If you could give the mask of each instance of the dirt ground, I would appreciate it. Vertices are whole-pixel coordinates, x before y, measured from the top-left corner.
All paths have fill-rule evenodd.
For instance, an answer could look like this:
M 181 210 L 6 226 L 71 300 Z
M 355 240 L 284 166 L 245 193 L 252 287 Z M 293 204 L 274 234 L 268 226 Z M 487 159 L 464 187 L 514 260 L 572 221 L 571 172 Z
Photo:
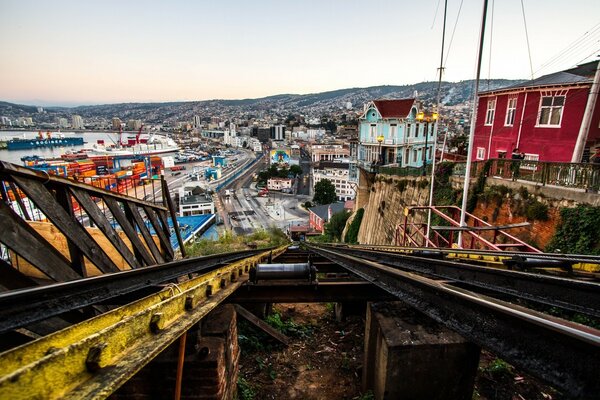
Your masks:
M 238 386 L 238 396 L 239 400 L 286 399 L 321 400 L 348 399 L 368 400 L 373 398 L 372 393 L 361 393 L 361 382 L 364 333 L 364 316 L 350 316 L 343 322 L 336 322 L 332 304 L 276 304 L 273 310 L 279 314 L 281 321 L 287 321 L 287 326 L 282 328 L 292 340 L 287 348 L 277 343 L 244 321 L 239 320 L 241 354 L 240 363 L 240 379 Z M 479 400 L 560 400 L 565 399 L 554 390 L 517 371 L 511 366 L 498 359 L 491 354 L 483 351 L 481 357 L 473 398 Z

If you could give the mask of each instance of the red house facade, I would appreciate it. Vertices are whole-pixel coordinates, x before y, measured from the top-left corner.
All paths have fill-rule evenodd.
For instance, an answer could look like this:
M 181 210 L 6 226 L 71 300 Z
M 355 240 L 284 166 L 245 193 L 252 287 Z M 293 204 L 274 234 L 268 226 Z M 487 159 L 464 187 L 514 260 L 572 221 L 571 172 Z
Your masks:
M 492 158 L 510 158 L 514 148 L 525 154 L 525 160 L 556 162 L 572 162 L 575 147 L 578 140 L 583 140 L 584 146 L 582 157 L 575 161 L 589 161 L 589 153 L 594 154 L 595 148 L 600 147 L 600 102 L 594 101 L 591 116 L 591 121 L 587 135 L 581 136 L 580 132 L 587 104 L 590 100 L 590 91 L 599 62 L 595 61 L 572 69 L 544 76 L 524 83 L 490 91 L 480 92 L 475 129 L 474 144 L 472 160 L 486 160 Z

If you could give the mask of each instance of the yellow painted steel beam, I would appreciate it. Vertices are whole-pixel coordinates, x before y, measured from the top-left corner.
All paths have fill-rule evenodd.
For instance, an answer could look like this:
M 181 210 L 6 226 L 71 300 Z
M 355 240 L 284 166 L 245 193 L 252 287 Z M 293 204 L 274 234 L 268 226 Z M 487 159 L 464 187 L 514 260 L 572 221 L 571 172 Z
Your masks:
M 99 399 L 106 398 L 168 346 L 176 340 L 247 280 L 248 270 L 267 258 L 270 252 L 265 252 L 258 255 L 244 259 L 185 282 L 167 287 L 162 291 L 37 340 L 0 354 L 0 399 L 41 399 L 74 398 Z M 282 247 L 273 252 L 273 256 L 281 254 L 287 247 Z
M 426 250 L 430 251 L 441 250 L 446 250 L 446 259 L 451 260 L 460 260 L 480 263 L 491 267 L 506 268 L 502 260 L 511 260 L 513 255 L 502 255 L 502 252 L 489 252 L 475 251 L 471 252 L 467 249 L 456 251 L 447 251 L 450 249 L 436 248 L 421 248 L 399 247 L 388 245 L 352 245 L 351 248 L 357 248 L 367 250 L 393 252 L 407 254 L 412 254 L 413 252 Z M 573 270 L 579 272 L 596 273 L 600 273 L 600 264 L 596 263 L 586 263 L 582 262 L 573 264 Z M 536 256 L 533 252 L 531 256 Z

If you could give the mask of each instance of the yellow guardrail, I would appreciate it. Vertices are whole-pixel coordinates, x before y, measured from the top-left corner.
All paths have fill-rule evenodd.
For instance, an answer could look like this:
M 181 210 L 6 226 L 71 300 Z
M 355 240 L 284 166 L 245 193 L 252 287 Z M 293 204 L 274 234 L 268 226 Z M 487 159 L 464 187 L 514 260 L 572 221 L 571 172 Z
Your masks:
M 74 398 L 99 399 L 107 397 L 232 293 L 246 280 L 249 270 L 268 257 L 270 250 L 258 255 L 238 261 L 183 283 L 170 285 L 160 292 L 131 303 L 47 336 L 0 354 L 0 399 L 41 399 Z M 273 251 L 273 256 L 281 254 L 286 246 Z

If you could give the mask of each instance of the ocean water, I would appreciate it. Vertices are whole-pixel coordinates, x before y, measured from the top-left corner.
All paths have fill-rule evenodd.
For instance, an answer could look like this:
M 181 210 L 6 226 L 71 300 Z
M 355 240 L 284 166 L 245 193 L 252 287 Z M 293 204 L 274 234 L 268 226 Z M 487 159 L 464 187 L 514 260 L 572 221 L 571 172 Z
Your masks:
M 92 132 L 76 133 L 68 132 L 60 132 L 66 137 L 84 137 L 84 145 L 80 146 L 60 147 L 22 150 L 12 150 L 0 149 L 0 160 L 22 165 L 21 157 L 35 155 L 46 158 L 57 157 L 69 151 L 77 151 L 86 148 L 91 148 L 93 144 L 97 143 L 97 140 L 104 140 L 106 145 L 118 142 L 119 133 L 99 132 Z M 0 131 L 0 140 L 7 140 L 16 137 L 22 138 L 24 137 L 30 139 L 38 136 L 38 131 Z M 126 137 L 131 136 L 135 134 L 123 134 L 124 142 Z M 46 132 L 42 132 L 45 136 Z

